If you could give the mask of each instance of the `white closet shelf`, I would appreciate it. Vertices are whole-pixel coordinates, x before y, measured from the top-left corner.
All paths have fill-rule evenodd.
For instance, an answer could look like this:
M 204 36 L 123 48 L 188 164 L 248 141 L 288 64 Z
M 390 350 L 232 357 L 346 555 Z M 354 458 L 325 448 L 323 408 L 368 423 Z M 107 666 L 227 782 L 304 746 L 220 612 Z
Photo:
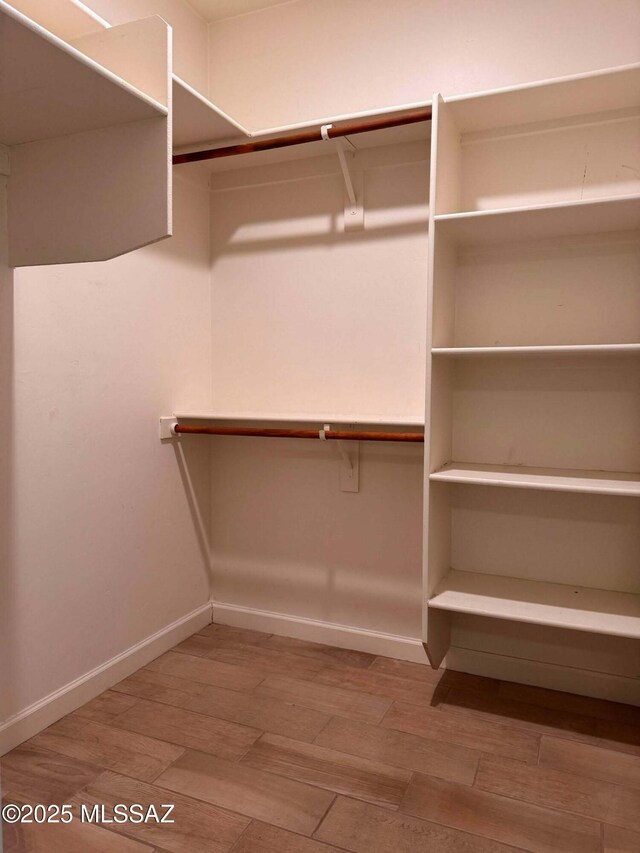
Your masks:
M 450 570 L 428 603 L 429 608 L 561 628 L 635 639 L 640 638 L 640 595 L 472 572 Z
M 353 415 L 338 414 L 262 413 L 240 412 L 178 411 L 173 414 L 177 419 L 271 423 L 283 423 L 287 422 L 320 424 L 329 423 L 334 424 L 377 425 L 405 427 L 424 427 L 424 418 L 419 416 Z
M 631 473 L 544 468 L 450 462 L 429 476 L 431 481 L 540 490 L 572 492 L 640 497 L 640 473 Z
M 499 346 L 437 347 L 432 349 L 433 355 L 459 358 L 464 357 L 505 356 L 586 355 L 627 354 L 631 355 L 640 353 L 640 343 L 623 343 L 621 344 L 566 345 Z
M 248 131 L 186 82 L 174 74 L 173 79 L 173 147 L 196 145 L 200 143 L 212 143 L 224 140 L 244 141 L 250 137 Z
M 602 70 L 484 93 L 449 97 L 444 100 L 450 107 L 459 131 L 463 133 L 480 131 L 572 117 L 578 114 L 590 114 L 631 108 L 640 105 L 640 64 Z
M 0 142 L 10 146 L 38 140 L 64 136 L 167 114 L 167 108 L 13 8 L 0 0 L 0 55 L 2 59 L 2 88 L 0 92 Z
M 534 206 L 442 214 L 434 216 L 438 234 L 444 234 L 457 243 L 467 245 L 502 244 L 512 242 L 527 242 L 557 237 L 634 230 L 640 229 L 640 196 L 631 195 L 572 202 L 565 202 Z

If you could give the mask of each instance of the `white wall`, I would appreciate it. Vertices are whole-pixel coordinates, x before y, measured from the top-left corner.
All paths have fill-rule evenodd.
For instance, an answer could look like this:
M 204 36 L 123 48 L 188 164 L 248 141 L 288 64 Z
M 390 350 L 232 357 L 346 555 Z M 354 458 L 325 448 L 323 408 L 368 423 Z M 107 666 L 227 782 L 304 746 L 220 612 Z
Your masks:
M 350 493 L 339 491 L 339 459 L 337 447 L 317 441 L 252 438 L 223 438 L 212 441 L 212 534 L 214 602 L 289 616 L 398 637 L 421 637 L 422 446 L 362 443 L 360 450 L 360 492 Z M 288 633 L 287 626 L 273 624 L 272 631 Z M 333 642 L 328 633 L 323 641 Z
M 217 175 L 212 196 L 212 379 L 214 408 L 219 411 L 314 415 L 331 420 L 331 415 L 422 419 L 424 407 L 429 140 L 368 150 L 359 156 L 364 172 L 365 230 L 344 232 L 344 185 L 336 156 Z M 212 541 L 214 601 L 240 608 L 250 608 L 374 632 L 419 639 L 421 629 L 422 445 L 361 444 L 359 493 L 340 492 L 338 448 L 315 440 L 212 439 Z M 324 641 L 341 641 L 327 634 Z
M 213 272 L 212 319 L 212 363 L 215 406 L 219 411 L 364 416 L 410 417 L 422 419 L 424 412 L 426 297 L 424 284 L 427 256 L 429 142 L 426 136 L 421 141 L 399 146 L 385 146 L 362 153 L 366 229 L 344 233 L 344 187 L 336 156 L 283 164 L 283 169 L 254 169 L 218 176 L 212 194 L 212 250 Z
M 212 99 L 248 128 L 265 128 L 328 116 L 430 99 L 434 90 L 450 96 L 635 62 L 640 58 L 640 3 L 636 0 L 410 0 L 297 0 L 210 25 L 210 90 Z
M 158 440 L 158 417 L 183 404 L 208 406 L 210 389 L 210 333 L 209 200 L 207 190 L 179 178 L 174 188 L 174 238 L 106 263 L 20 269 L 15 274 L 13 397 L 13 537 L 2 583 L 3 607 L 1 722 L 24 713 L 29 707 L 209 602 L 208 543 L 192 509 L 206 507 L 208 499 L 208 449 L 201 443 L 182 442 L 186 461 Z M 185 481 L 193 476 L 197 497 L 193 499 Z

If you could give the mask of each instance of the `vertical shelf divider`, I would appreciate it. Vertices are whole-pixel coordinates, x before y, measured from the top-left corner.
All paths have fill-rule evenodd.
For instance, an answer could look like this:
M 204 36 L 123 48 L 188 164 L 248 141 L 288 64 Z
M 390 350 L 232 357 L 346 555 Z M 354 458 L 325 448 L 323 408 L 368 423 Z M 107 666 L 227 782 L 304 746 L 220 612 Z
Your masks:
M 440 342 L 453 334 L 454 285 L 446 272 L 452 262 L 450 246 L 437 243 L 435 217 L 440 196 L 450 199 L 457 196 L 459 184 L 456 151 L 451 149 L 455 142 L 455 130 L 451 122 L 443 119 L 444 103 L 441 95 L 435 94 L 433 100 L 430 177 L 429 223 L 428 252 L 425 423 L 423 559 L 423 640 L 431 666 L 436 668 L 441 664 L 450 643 L 450 615 L 443 611 L 428 611 L 428 601 L 451 566 L 451 541 L 449 517 L 449 487 L 431 484 L 429 475 L 451 459 L 451 391 L 450 374 L 455 367 L 449 359 L 435 363 L 431 354 L 435 339 Z

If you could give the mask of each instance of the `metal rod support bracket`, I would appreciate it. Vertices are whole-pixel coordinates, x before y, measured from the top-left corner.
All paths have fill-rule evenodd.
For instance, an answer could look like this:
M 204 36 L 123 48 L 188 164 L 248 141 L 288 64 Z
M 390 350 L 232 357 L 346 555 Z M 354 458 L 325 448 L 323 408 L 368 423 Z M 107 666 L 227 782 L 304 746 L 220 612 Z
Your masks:
M 358 157 L 357 150 L 347 139 L 339 138 L 334 140 L 342 174 L 345 185 L 344 227 L 345 231 L 360 230 L 364 228 L 364 207 L 363 202 L 364 190 L 363 173 Z
M 332 140 L 329 132 L 333 128 L 332 124 L 321 125 L 320 131 L 322 140 L 334 142 L 345 186 L 346 195 L 344 211 L 344 231 L 359 230 L 364 229 L 363 184 L 363 178 L 361 166 L 357 158 L 357 149 L 347 137 L 339 137 Z
M 331 443 L 335 443 L 337 449 L 341 460 L 339 478 L 340 486 L 340 490 L 344 492 L 359 492 L 359 465 L 360 441 L 348 442 L 333 439 Z M 326 434 L 331 432 L 331 426 L 325 423 L 324 427 L 320 432 L 320 436 L 323 440 L 327 440 Z

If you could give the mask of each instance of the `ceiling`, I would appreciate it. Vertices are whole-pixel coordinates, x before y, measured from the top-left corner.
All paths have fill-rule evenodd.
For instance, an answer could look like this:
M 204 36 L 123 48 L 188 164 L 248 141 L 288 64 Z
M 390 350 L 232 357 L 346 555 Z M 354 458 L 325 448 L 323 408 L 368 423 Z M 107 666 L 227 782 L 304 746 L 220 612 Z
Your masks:
M 191 6 L 208 21 L 215 21 L 282 4 L 291 0 L 188 0 Z

